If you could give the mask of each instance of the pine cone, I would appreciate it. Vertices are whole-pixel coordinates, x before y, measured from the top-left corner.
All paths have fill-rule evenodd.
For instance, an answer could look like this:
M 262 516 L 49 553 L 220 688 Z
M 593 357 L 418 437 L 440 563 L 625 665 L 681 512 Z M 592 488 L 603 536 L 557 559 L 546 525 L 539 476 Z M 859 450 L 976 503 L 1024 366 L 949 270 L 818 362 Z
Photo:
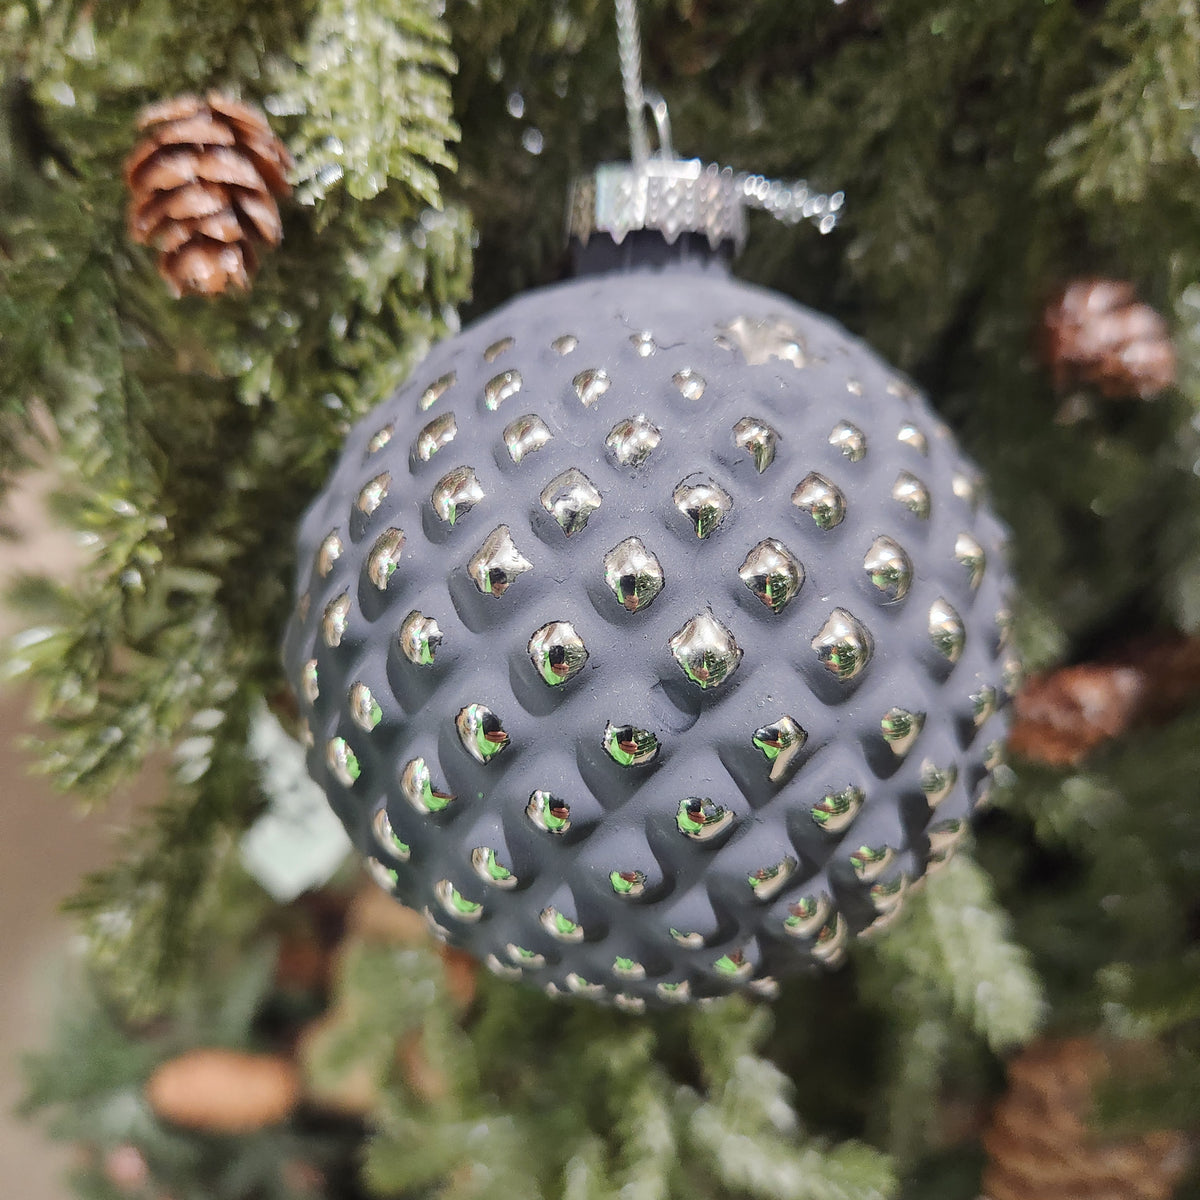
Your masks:
M 162 1120 L 183 1128 L 212 1133 L 245 1134 L 282 1122 L 289 1116 L 300 1098 L 300 1082 L 296 1065 L 279 1055 L 255 1054 L 220 1049 L 198 1048 L 162 1063 L 148 1079 L 145 1090 L 151 1109 Z
M 1187 1143 L 1180 1132 L 1166 1131 L 1121 1138 L 1098 1135 L 1087 1127 L 1095 1088 L 1112 1070 L 1111 1054 L 1098 1042 L 1085 1039 L 1039 1042 L 1026 1049 L 1009 1067 L 1009 1090 L 996 1106 L 984 1143 L 988 1158 L 982 1182 L 983 1200 L 1168 1200 L 1187 1163 Z
M 277 246 L 283 234 L 276 198 L 291 192 L 285 175 L 292 165 L 291 156 L 258 110 L 211 91 L 205 98 L 188 94 L 149 106 L 139 115 L 138 128 L 146 134 L 125 161 L 124 176 L 130 192 L 129 227 L 133 240 L 159 248 L 158 270 L 177 297 L 187 292 L 214 296 L 234 286 L 245 290 L 258 264 L 253 242 Z
M 1147 398 L 1175 383 L 1176 359 L 1165 321 L 1153 308 L 1137 301 L 1134 286 L 1124 280 L 1084 279 L 1071 282 L 1047 308 L 1043 318 L 1044 352 L 1060 392 L 1080 384 L 1092 385 L 1109 398 L 1139 397 Z

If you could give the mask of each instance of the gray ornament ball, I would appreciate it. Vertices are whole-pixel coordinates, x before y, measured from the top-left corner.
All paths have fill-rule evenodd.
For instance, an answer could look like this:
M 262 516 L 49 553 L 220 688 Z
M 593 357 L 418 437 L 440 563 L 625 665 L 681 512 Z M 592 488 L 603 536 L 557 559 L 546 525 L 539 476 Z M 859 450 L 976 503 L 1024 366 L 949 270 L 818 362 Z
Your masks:
M 305 517 L 299 545 L 299 606 L 286 638 L 286 662 L 310 735 L 309 768 L 378 878 L 448 941 L 468 949 L 499 975 L 637 1010 L 744 989 L 770 995 L 777 977 L 811 963 L 837 964 L 848 938 L 888 923 L 915 881 L 954 850 L 998 760 L 1006 685 L 1003 528 L 980 502 L 976 473 L 922 397 L 844 329 L 780 296 L 739 283 L 714 262 L 591 276 L 525 295 L 435 348 L 413 381 L 353 429 L 332 479 Z

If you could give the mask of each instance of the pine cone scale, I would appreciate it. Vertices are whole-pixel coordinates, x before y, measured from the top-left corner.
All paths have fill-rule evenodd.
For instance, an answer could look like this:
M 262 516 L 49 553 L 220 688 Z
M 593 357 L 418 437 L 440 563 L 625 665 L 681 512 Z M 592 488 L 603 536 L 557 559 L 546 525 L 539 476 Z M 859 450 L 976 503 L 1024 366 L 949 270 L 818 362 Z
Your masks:
M 182 96 L 151 105 L 139 116 L 138 127 L 145 135 L 125 161 L 124 176 L 130 192 L 129 227 L 131 238 L 159 250 L 158 269 L 177 297 L 189 293 L 213 296 L 232 288 L 247 289 L 258 264 L 252 243 L 278 244 L 284 233 L 276 199 L 291 192 L 285 175 L 292 165 L 290 155 L 260 113 L 232 99 L 211 92 L 206 98 Z

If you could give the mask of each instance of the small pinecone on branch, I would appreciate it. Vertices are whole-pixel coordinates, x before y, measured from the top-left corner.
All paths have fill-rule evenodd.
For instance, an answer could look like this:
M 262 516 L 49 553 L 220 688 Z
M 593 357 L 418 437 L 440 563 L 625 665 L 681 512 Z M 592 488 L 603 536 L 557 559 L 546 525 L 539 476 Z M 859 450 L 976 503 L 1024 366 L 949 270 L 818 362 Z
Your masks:
M 159 249 L 158 270 L 177 297 L 187 293 L 215 296 L 231 287 L 246 289 L 257 266 L 254 242 L 277 246 L 283 234 L 276 198 L 290 193 L 286 176 L 292 165 L 290 154 L 258 110 L 212 91 L 205 98 L 188 94 L 148 106 L 139 116 L 138 129 L 145 135 L 126 160 L 123 174 L 130 192 L 129 227 L 133 240 Z
M 1009 1065 L 1009 1090 L 997 1104 L 983 1143 L 988 1156 L 982 1183 L 982 1200 L 1168 1200 L 1188 1163 L 1188 1144 L 1180 1132 L 1166 1131 L 1123 1137 L 1098 1134 L 1089 1127 L 1095 1088 L 1112 1070 L 1111 1056 L 1101 1043 L 1086 1038 L 1034 1043 Z
M 1175 383 L 1176 357 L 1165 321 L 1156 310 L 1137 300 L 1134 286 L 1127 281 L 1091 278 L 1074 281 L 1064 288 L 1043 313 L 1044 352 L 1059 391 L 1083 384 L 1093 386 L 1109 398 L 1149 397 Z

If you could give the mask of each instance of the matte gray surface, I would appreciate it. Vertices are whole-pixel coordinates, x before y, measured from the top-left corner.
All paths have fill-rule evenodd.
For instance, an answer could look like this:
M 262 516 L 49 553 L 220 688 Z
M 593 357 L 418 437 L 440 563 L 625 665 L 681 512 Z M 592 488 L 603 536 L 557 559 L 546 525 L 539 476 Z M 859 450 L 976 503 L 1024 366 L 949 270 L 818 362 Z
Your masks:
M 840 942 L 887 912 L 926 865 L 933 827 L 936 858 L 986 784 L 986 747 L 1004 734 L 1002 715 L 975 724 L 973 695 L 1003 687 L 998 619 L 1006 585 L 1000 525 L 971 499 L 975 471 L 921 397 L 842 328 L 778 295 L 744 286 L 715 266 L 594 276 L 524 295 L 435 349 L 411 382 L 352 431 L 337 470 L 302 524 L 298 592 L 309 597 L 286 637 L 287 667 L 313 734 L 308 764 L 361 850 L 396 871 L 396 894 L 496 970 L 565 992 L 622 997 L 623 1006 L 722 993 L 818 960 L 837 962 Z M 709 613 L 732 634 L 743 657 L 720 686 L 700 689 L 672 656 L 670 641 L 692 618 Z M 605 583 L 604 555 L 633 535 L 661 562 L 665 587 L 647 608 L 626 612 Z M 803 586 L 776 614 L 738 577 L 748 550 L 774 537 L 803 565 Z M 812 643 L 838 608 L 869 630 L 874 654 L 858 676 L 841 680 L 821 662 Z M 532 634 L 554 621 L 570 622 L 587 647 L 587 664 L 560 687 L 546 685 L 527 652 Z M 480 593 L 467 563 L 502 523 L 529 567 L 499 596 Z M 568 537 L 538 497 L 571 467 L 600 495 L 584 526 Z M 914 565 L 910 588 L 898 601 L 870 582 L 863 559 L 881 534 L 898 542 Z M 787 715 L 809 734 L 791 769 L 776 781 L 752 739 L 756 729 Z M 493 710 L 510 743 L 486 764 L 469 755 L 456 731 L 456 714 L 475 703 Z M 733 502 L 721 524 L 702 539 L 672 499 L 682 481 L 719 487 Z M 651 765 L 622 768 L 601 747 L 607 722 L 654 732 L 661 748 Z M 483 496 L 452 525 L 436 516 L 430 494 L 457 467 L 472 467 Z M 441 813 L 422 814 L 405 799 L 398 782 L 405 764 L 420 755 L 452 801 Z M 604 442 L 621 420 L 642 415 L 662 433 L 641 465 L 622 465 Z M 431 665 L 415 665 L 401 653 L 397 631 L 413 609 L 436 620 L 444 638 Z M 816 471 L 843 495 L 845 519 L 825 530 L 791 496 Z M 675 823 L 685 797 L 709 798 L 734 818 L 712 841 L 690 840 Z M 851 785 L 865 793 L 860 814 L 837 835 L 817 825 L 811 807 Z M 960 615 L 966 638 L 957 663 L 940 653 L 929 633 L 930 608 L 942 599 Z M 540 416 L 553 437 L 514 465 L 501 432 L 525 413 Z M 572 825 L 564 836 L 537 829 L 525 808 L 538 788 L 568 802 Z M 381 592 L 367 570 L 372 547 L 389 528 L 405 533 L 396 569 Z M 894 707 L 927 715 L 906 756 L 884 741 L 880 723 Z M 471 867 L 474 848 L 489 847 L 518 880 L 507 889 L 488 883 Z M 743 417 L 778 431 L 773 461 L 759 474 Z M 404 864 L 383 851 L 371 828 L 381 806 L 412 855 Z M 976 590 L 954 547 L 964 531 L 982 544 L 988 563 Z M 361 771 L 349 787 L 332 774 L 326 754 L 332 738 L 343 738 Z M 934 811 L 920 785 L 930 767 L 957 768 L 957 782 Z M 351 717 L 350 690 L 363 682 L 382 709 L 369 733 Z M 892 495 L 902 471 L 926 487 L 927 520 Z M 538 917 L 549 907 L 583 927 L 583 941 L 563 942 Z M 841 421 L 865 435 L 866 453 L 856 462 L 829 438 Z M 321 636 L 323 614 L 344 595 L 345 629 L 336 647 Z M 369 516 L 358 507 L 360 488 L 384 474 L 386 494 Z M 316 567 L 321 541 L 336 532 L 344 547 L 324 577 Z M 644 890 L 635 898 L 615 893 L 611 872 L 642 873 Z M 617 956 L 642 964 L 644 979 L 613 976 Z M 759 899 L 777 864 L 790 874 L 774 898 Z M 875 878 L 858 848 L 892 851 Z M 320 693 L 309 703 L 302 675 L 315 658 Z M 419 405 L 430 384 L 454 374 L 426 412 Z M 448 887 L 481 911 L 455 916 Z M 514 946 L 544 958 L 544 966 L 523 967 Z M 368 443 L 391 424 L 391 440 L 371 453 Z

